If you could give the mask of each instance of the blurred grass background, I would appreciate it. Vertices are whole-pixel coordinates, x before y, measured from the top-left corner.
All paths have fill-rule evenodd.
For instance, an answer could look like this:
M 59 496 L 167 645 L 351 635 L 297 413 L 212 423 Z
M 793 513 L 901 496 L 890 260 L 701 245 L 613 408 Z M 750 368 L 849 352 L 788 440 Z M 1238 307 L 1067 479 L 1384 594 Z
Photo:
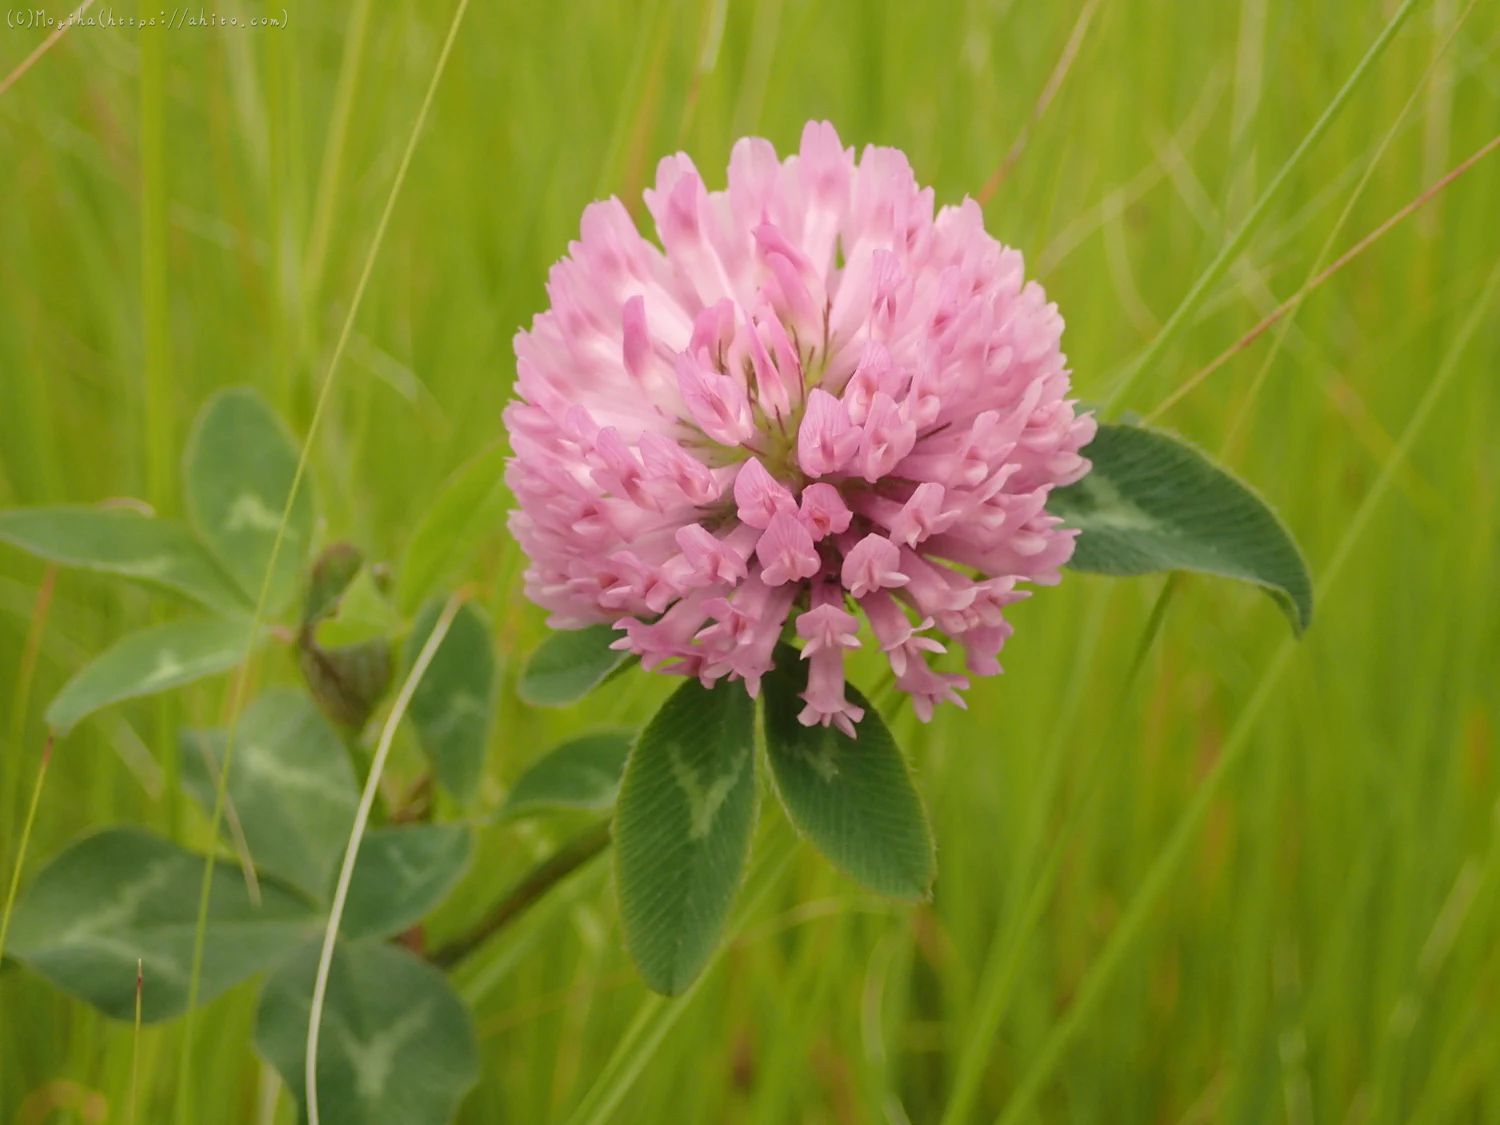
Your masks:
M 483 1074 L 463 1121 L 608 1121 L 807 1123 L 993 1121 L 1030 1078 L 1040 1097 L 1013 1122 L 1500 1122 L 1500 838 L 1496 834 L 1500 697 L 1500 312 L 1490 309 L 1432 417 L 1257 718 L 1246 755 L 1053 1068 L 1037 1062 L 1282 644 L 1286 624 L 1265 596 L 1218 582 L 1184 581 L 1137 677 L 1130 670 L 1162 581 L 1112 583 L 1075 576 L 1016 609 L 1004 675 L 925 728 L 885 701 L 918 772 L 942 848 L 936 901 L 914 912 L 875 902 L 833 873 L 765 805 L 748 915 L 724 958 L 686 1003 L 648 1001 L 620 949 L 605 864 L 596 866 L 492 946 L 460 978 L 482 1035 Z M 181 510 L 176 466 L 194 410 L 216 386 L 252 382 L 303 432 L 454 7 L 445 1 L 296 5 L 285 30 L 70 31 L 0 102 L 0 507 L 139 496 L 167 514 Z M 897 144 L 943 203 L 980 190 L 1024 128 L 1083 6 L 988 0 L 922 5 L 881 0 L 557 0 L 473 5 L 467 13 L 313 447 L 324 533 L 394 558 L 443 477 L 497 437 L 514 370 L 509 337 L 546 302 L 541 283 L 591 197 L 618 192 L 635 213 L 658 156 L 683 147 L 717 185 L 734 137 L 755 131 L 790 149 L 809 116 L 833 119 L 847 144 Z M 987 209 L 990 232 L 1019 248 L 1061 308 L 1079 394 L 1102 399 L 1111 373 L 1152 338 L 1396 10 L 1389 0 L 1104 1 L 1065 81 Z M 1280 509 L 1320 571 L 1344 535 L 1500 255 L 1500 156 L 1480 165 L 1309 299 L 1268 368 L 1269 335 L 1166 414 L 1163 423 L 1225 457 Z M 1424 0 L 1283 194 L 1245 256 L 1129 404 L 1144 413 L 1303 283 L 1386 134 L 1395 130 L 1332 248 L 1340 252 L 1500 130 L 1500 5 Z M 0 861 L 8 878 L 42 748 L 44 703 L 91 652 L 175 608 L 167 599 L 65 572 L 38 630 L 39 565 L 0 548 Z M 171 795 L 170 731 L 223 709 L 222 685 L 104 713 L 56 748 L 27 870 L 91 827 L 126 819 L 204 842 L 204 818 Z M 0 974 L 0 1123 L 128 1121 L 132 1035 L 22 971 Z M 577 727 L 644 717 L 666 685 L 635 676 L 571 713 L 531 714 L 512 695 L 515 664 L 541 634 L 540 616 L 519 598 L 515 553 L 499 527 L 476 572 L 508 662 L 487 780 L 488 803 L 551 741 Z M 249 1043 L 255 993 L 247 986 L 214 1003 L 200 1021 L 187 1121 L 292 1122 Z M 478 862 L 431 932 L 458 930 L 572 825 L 489 829 Z M 143 1034 L 140 1122 L 170 1119 L 179 1042 L 172 1024 Z M 994 1037 L 976 1035 L 978 997 L 1008 964 L 1015 982 Z M 43 35 L 0 28 L 0 75 L 11 72 Z M 292 679 L 292 661 L 277 657 L 260 678 Z M 942 1118 L 966 1071 L 973 1097 Z

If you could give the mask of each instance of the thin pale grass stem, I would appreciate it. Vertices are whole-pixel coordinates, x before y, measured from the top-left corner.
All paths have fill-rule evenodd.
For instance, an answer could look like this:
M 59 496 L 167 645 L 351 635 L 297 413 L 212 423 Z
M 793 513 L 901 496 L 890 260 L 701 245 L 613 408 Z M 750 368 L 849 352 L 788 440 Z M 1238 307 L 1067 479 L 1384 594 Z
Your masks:
M 2 96 L 61 39 L 82 15 L 92 6 L 93 0 L 86 0 L 72 13 L 66 22 L 61 23 L 15 68 L 0 83 L 0 96 Z
M 341 360 L 348 343 L 399 196 L 470 0 L 459 0 L 390 189 L 319 393 L 278 527 L 257 600 L 244 661 L 249 663 L 266 613 L 270 589 L 293 504 L 306 473 L 312 443 L 329 400 Z M 200 893 L 187 1000 L 175 1111 L 179 1125 L 191 1125 L 186 1115 L 187 1092 L 191 1071 L 195 1015 L 201 979 L 202 961 L 214 861 L 212 854 L 206 859 Z M 244 677 L 237 677 L 231 702 L 223 768 L 218 780 L 208 838 L 217 841 L 223 818 L 227 786 L 242 709 Z
M 1256 202 L 1243 224 L 1201 275 L 1152 341 L 1136 358 L 1129 362 L 1106 399 L 1101 414 L 1113 418 L 1141 377 L 1186 328 L 1195 312 L 1245 249 L 1281 189 L 1314 146 L 1319 142 L 1412 11 L 1416 0 L 1405 0 L 1363 56 L 1347 80 Z
M 305 1107 L 309 1125 L 320 1125 L 317 1085 L 317 1068 L 319 1037 L 334 949 L 359 851 L 395 734 L 415 692 L 468 594 L 461 591 L 449 598 L 412 666 L 384 724 L 358 806 L 330 907 L 311 1000 L 305 1061 Z
M 1025 148 L 1032 128 L 1040 121 L 1061 87 L 1071 69 L 1101 0 L 1086 0 L 1061 54 L 1028 118 L 999 166 L 980 189 L 974 199 L 982 207 L 986 206 L 1017 163 Z
M 1143 424 L 1149 424 L 1174 406 L 1231 358 L 1249 346 L 1282 317 L 1297 307 L 1309 294 L 1370 247 L 1382 237 L 1500 146 L 1500 135 L 1497 135 L 1363 238 L 1342 256 L 1307 282 L 1301 289 L 1211 362 L 1191 377 L 1144 417 Z
M 7 894 L 3 913 L 0 917 L 0 957 L 3 957 L 5 945 L 23 866 L 54 744 L 54 734 L 49 731 L 21 833 L 20 841 Z
M 1295 638 L 1286 639 L 1266 665 L 1251 696 L 1224 740 L 1219 756 L 1195 794 L 1112 931 L 1102 951 L 1075 991 L 1073 1003 L 1048 1035 L 1021 1080 L 999 1120 L 1000 1125 L 1018 1125 L 1029 1118 L 1038 1095 L 1104 995 L 1129 950 L 1144 931 L 1154 909 L 1184 863 L 1215 799 L 1251 744 L 1250 736 L 1299 643 Z M 1462 356 L 1500 288 L 1500 265 L 1498 261 L 1438 370 L 1409 419 L 1396 446 L 1344 532 L 1318 583 L 1316 596 L 1320 601 L 1331 589 L 1458 368 Z

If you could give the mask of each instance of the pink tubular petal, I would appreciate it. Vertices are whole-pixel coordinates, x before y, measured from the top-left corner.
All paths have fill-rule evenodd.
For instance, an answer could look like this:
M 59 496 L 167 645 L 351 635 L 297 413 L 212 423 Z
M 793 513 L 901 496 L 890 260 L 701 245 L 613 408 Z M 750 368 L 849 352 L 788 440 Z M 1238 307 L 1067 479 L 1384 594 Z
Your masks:
M 856 725 L 864 716 L 864 710 L 846 700 L 842 648 L 830 645 L 819 649 L 811 655 L 807 689 L 800 695 L 807 705 L 798 717 L 803 726 L 834 725 L 851 739 L 857 737 Z
M 941 701 L 957 702 L 966 679 L 928 664 L 950 641 L 962 647 L 968 675 L 996 674 L 1018 582 L 1055 584 L 1078 534 L 1046 511 L 1050 493 L 1090 471 L 1083 453 L 1097 425 L 1072 399 L 1061 317 L 1040 286 L 1027 280 L 1021 255 L 992 239 L 973 200 L 938 210 L 901 153 L 890 148 L 844 149 L 831 123 L 809 122 L 797 153 L 781 161 L 769 142 L 749 138 L 733 144 L 726 191 L 712 191 L 686 154 L 664 158 L 645 199 L 659 238 L 647 239 L 617 198 L 586 206 L 577 239 L 546 275 L 547 307 L 514 339 L 517 400 L 503 411 L 513 453 L 504 476 L 518 503 L 507 522 L 527 557 L 526 592 L 560 628 L 617 622 L 622 642 L 656 672 L 740 680 L 755 693 L 792 613 L 810 673 L 803 720 L 854 732 L 859 710 L 848 705 L 840 657 L 859 640 L 852 594 L 904 690 L 924 720 Z
M 797 621 L 797 634 L 806 642 L 802 651 L 802 659 L 808 659 L 824 648 L 859 648 L 860 643 L 857 637 L 858 619 L 844 608 L 842 591 L 832 583 L 818 583 L 813 592 L 813 608 L 802 613 Z
M 945 701 L 953 703 L 963 709 L 967 709 L 967 704 L 957 692 L 968 689 L 968 679 L 962 675 L 936 672 L 921 658 L 908 661 L 905 672 L 897 676 L 897 687 L 912 697 L 913 707 L 920 720 L 924 722 L 930 721 L 936 703 Z
M 751 697 L 758 696 L 761 677 L 773 667 L 772 654 L 797 590 L 788 584 L 773 590 L 752 573 L 732 599 L 716 599 L 705 604 L 717 623 L 696 634 L 703 654 L 699 674 L 707 682 L 725 675 L 743 680 Z
M 844 388 L 843 400 L 853 422 L 863 425 L 875 395 L 883 392 L 893 399 L 904 396 L 905 377 L 896 368 L 889 352 L 884 345 L 872 341 L 866 347 L 857 367 Z
M 697 523 L 677 528 L 675 539 L 689 567 L 689 585 L 706 586 L 721 584 L 736 585 L 746 577 L 746 560 L 725 541 L 718 538 Z
M 761 578 L 769 587 L 813 577 L 821 567 L 821 561 L 815 549 L 811 536 L 794 514 L 783 512 L 773 518 L 759 540 L 756 550 L 757 557 L 761 565 Z
M 869 483 L 874 483 L 889 475 L 898 463 L 910 453 L 917 440 L 917 428 L 915 423 L 902 417 L 894 400 L 882 391 L 874 395 L 865 420 L 857 462 L 861 474 Z
M 805 401 L 806 392 L 802 362 L 785 326 L 775 313 L 768 298 L 756 312 L 756 323 L 767 338 L 769 349 L 784 386 L 793 392 L 792 398 L 799 404 Z
M 644 465 L 645 487 L 661 501 L 685 503 L 696 506 L 708 505 L 718 498 L 720 490 L 711 470 L 679 445 L 656 433 L 648 432 L 642 435 L 639 443 L 641 456 Z
M 924 540 L 951 527 L 959 517 L 959 509 L 944 509 L 944 488 L 936 483 L 928 482 L 919 485 L 889 525 L 892 540 L 913 547 Z
M 651 353 L 651 345 L 647 331 L 644 298 L 638 294 L 625 302 L 622 312 L 622 329 L 623 333 L 622 362 L 631 375 L 638 379 L 643 376 Z
M 772 477 L 756 457 L 751 457 L 741 467 L 735 479 L 733 492 L 739 518 L 750 527 L 766 529 L 779 513 L 796 513 L 798 504 L 790 491 Z
M 774 198 L 781 169 L 772 143 L 761 138 L 741 138 L 732 147 L 728 175 L 728 197 L 736 228 L 748 231 L 764 220 Z
M 872 288 L 870 318 L 875 339 L 886 340 L 893 338 L 906 304 L 910 299 L 912 287 L 896 255 L 887 250 L 877 250 L 872 259 Z
M 643 665 L 648 669 L 669 659 L 689 655 L 692 638 L 708 617 L 702 595 L 695 593 L 679 601 L 656 622 L 647 624 L 634 618 L 624 618 L 614 622 L 615 629 L 625 630 L 626 636 L 611 647 L 625 648 L 641 656 Z
M 756 432 L 744 386 L 737 380 L 704 367 L 695 359 L 681 352 L 676 358 L 675 367 L 679 388 L 693 419 L 710 438 L 724 445 L 737 446 L 753 437 Z
M 842 584 L 854 598 L 860 598 L 875 590 L 903 586 L 909 581 L 908 576 L 900 572 L 901 551 L 887 539 L 872 532 L 857 543 L 845 556 L 841 574 Z
M 961 639 L 965 652 L 966 669 L 972 674 L 985 676 L 998 675 L 1003 671 L 997 657 L 1013 629 L 1007 623 L 994 626 L 984 626 L 971 629 L 964 633 Z
M 808 256 L 819 270 L 826 272 L 832 265 L 834 243 L 848 208 L 850 187 L 854 172 L 853 151 L 843 149 L 833 124 L 826 122 L 807 122 L 802 133 L 799 160 L 808 212 L 803 234 L 803 244 Z
M 938 640 L 920 635 L 934 625 L 933 619 L 929 617 L 914 626 L 892 597 L 882 591 L 876 591 L 861 599 L 859 603 L 870 622 L 882 651 L 886 653 L 893 672 L 898 676 L 904 675 L 911 660 L 925 660 L 925 653 L 943 654 L 947 650 Z
M 779 420 L 789 415 L 791 401 L 783 376 L 773 360 L 754 320 L 747 318 L 741 333 L 754 381 L 758 403 L 770 416 Z
M 594 448 L 594 461 L 598 464 L 591 474 L 600 487 L 612 494 L 627 499 L 641 507 L 655 509 L 660 506 L 645 486 L 643 466 L 635 453 L 627 446 L 616 428 L 611 426 L 599 431 Z
M 798 434 L 798 462 L 803 471 L 815 478 L 837 472 L 851 459 L 859 447 L 860 431 L 851 424 L 847 410 L 839 400 L 820 388 L 815 388 L 809 393 L 806 410 Z
M 691 355 L 706 354 L 711 360 L 722 354 L 735 333 L 736 310 L 734 302 L 727 297 L 704 309 L 695 320 L 688 350 Z
M 839 534 L 847 530 L 852 520 L 853 516 L 836 488 L 826 483 L 816 482 L 804 487 L 799 514 L 802 521 L 815 541 L 819 541 L 831 534 Z

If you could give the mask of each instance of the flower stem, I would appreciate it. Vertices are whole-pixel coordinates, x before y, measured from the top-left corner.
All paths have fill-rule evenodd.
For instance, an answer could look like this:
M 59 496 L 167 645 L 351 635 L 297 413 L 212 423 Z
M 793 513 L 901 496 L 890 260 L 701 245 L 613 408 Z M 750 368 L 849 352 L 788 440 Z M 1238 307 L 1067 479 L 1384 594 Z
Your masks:
M 491 937 L 517 918 L 566 878 L 602 852 L 611 841 L 610 821 L 604 821 L 575 838 L 537 866 L 497 902 L 485 916 L 467 933 L 431 953 L 429 959 L 442 968 L 451 969 L 474 952 Z

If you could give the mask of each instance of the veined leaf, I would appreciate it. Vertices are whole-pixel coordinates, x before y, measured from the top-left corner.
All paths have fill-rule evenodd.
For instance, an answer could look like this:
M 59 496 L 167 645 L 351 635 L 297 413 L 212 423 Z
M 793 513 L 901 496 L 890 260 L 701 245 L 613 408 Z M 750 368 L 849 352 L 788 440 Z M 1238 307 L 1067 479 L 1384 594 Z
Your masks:
M 340 941 L 335 948 L 321 1023 L 317 1066 L 319 1117 L 330 1125 L 448 1125 L 462 1097 L 478 1078 L 477 1047 L 468 1013 L 442 973 L 398 948 L 378 943 Z M 301 1104 L 305 1100 L 305 1061 L 312 992 L 322 943 L 316 941 L 306 945 L 263 986 L 255 1042 Z
M 633 748 L 626 767 L 614 819 L 617 885 L 623 929 L 629 952 L 650 988 L 672 996 L 688 988 L 713 951 L 739 883 L 748 851 L 755 810 L 753 703 L 741 684 L 720 680 L 712 689 L 688 679 L 650 721 Z
M 286 687 L 265 692 L 246 709 L 240 721 L 234 758 L 228 782 L 228 799 L 256 869 L 284 878 L 320 901 L 326 901 L 326 892 L 352 826 L 359 789 L 340 737 L 306 694 Z M 212 809 L 225 751 L 224 730 L 184 730 L 180 736 L 183 783 L 208 812 Z M 226 817 L 224 832 L 230 837 L 232 827 Z
M 83 717 L 109 704 L 126 699 L 158 693 L 230 669 L 245 657 L 251 634 L 251 623 L 247 618 L 225 619 L 198 618 L 171 622 L 128 635 L 74 675 L 51 702 L 45 715 L 50 726 L 65 734 Z
M 482 771 L 493 701 L 494 655 L 488 624 L 479 611 L 468 603 L 460 608 L 411 699 L 408 715 L 417 731 L 419 742 L 432 764 L 435 779 L 460 800 L 468 800 L 476 790 Z M 424 646 L 442 610 L 442 603 L 434 600 L 420 616 L 405 644 L 404 664 L 409 670 Z
M 553 631 L 531 655 L 517 685 L 517 691 L 522 700 L 535 706 L 562 707 L 576 703 L 604 681 L 630 658 L 630 654 L 609 647 L 623 635 L 606 625 L 596 625 L 579 630 Z
M 908 901 L 927 898 L 936 872 L 932 834 L 906 763 L 891 734 L 873 705 L 851 686 L 846 688 L 849 700 L 866 711 L 853 740 L 834 727 L 804 726 L 797 719 L 804 706 L 799 694 L 806 689 L 808 673 L 797 652 L 784 645 L 777 652 L 775 669 L 764 680 L 765 726 L 768 757 L 781 799 L 792 821 L 833 864 L 873 892 Z
M 143 971 L 142 1018 L 149 1023 L 179 1014 L 186 1006 L 204 858 L 140 829 L 121 826 L 92 835 L 71 846 L 42 870 L 14 912 L 9 952 L 63 989 L 118 1019 L 134 1018 L 138 959 Z M 320 927 L 313 907 L 271 883 L 260 883 L 258 905 L 251 899 L 243 874 L 232 864 L 218 863 L 213 873 L 201 975 L 200 1002 L 208 1001 L 235 984 L 277 963 Z
M 402 614 L 411 614 L 434 592 L 440 582 L 466 564 L 485 537 L 499 530 L 509 496 L 503 480 L 505 455 L 503 447 L 493 446 L 466 463 L 444 482 L 415 529 L 399 565 L 396 580 L 396 603 Z
M 220 391 L 205 404 L 194 425 L 185 457 L 185 492 L 190 519 L 200 537 L 252 602 L 259 597 L 298 464 L 299 453 L 284 425 L 254 390 L 242 387 Z M 276 612 L 294 597 L 303 562 L 312 542 L 314 508 L 310 480 L 303 480 L 290 510 L 269 593 L 267 612 Z
M 614 805 L 635 732 L 626 728 L 588 733 L 569 740 L 549 751 L 529 767 L 516 782 L 500 811 L 501 818 L 517 818 L 559 809 L 598 811 L 609 809 Z
M 1124 424 L 1101 424 L 1095 439 L 1083 452 L 1093 461 L 1093 470 L 1078 483 L 1052 492 L 1047 509 L 1081 531 L 1070 567 L 1082 571 L 1121 576 L 1176 570 L 1195 571 L 1243 580 L 1263 587 L 1275 598 L 1299 634 L 1309 625 L 1313 611 L 1312 586 L 1307 567 L 1292 536 L 1269 506 L 1240 480 L 1185 443 L 1160 431 Z
M 66 506 L 0 511 L 0 540 L 55 563 L 116 575 L 181 594 L 218 613 L 230 616 L 248 615 L 252 608 L 246 597 L 192 533 L 180 523 L 148 517 L 132 511 L 81 506 Z
M 467 868 L 472 853 L 473 835 L 467 826 L 452 824 L 426 824 L 383 828 L 370 831 L 362 840 L 341 923 L 341 930 L 347 938 L 382 937 L 404 931 L 421 920 L 440 903 Z

